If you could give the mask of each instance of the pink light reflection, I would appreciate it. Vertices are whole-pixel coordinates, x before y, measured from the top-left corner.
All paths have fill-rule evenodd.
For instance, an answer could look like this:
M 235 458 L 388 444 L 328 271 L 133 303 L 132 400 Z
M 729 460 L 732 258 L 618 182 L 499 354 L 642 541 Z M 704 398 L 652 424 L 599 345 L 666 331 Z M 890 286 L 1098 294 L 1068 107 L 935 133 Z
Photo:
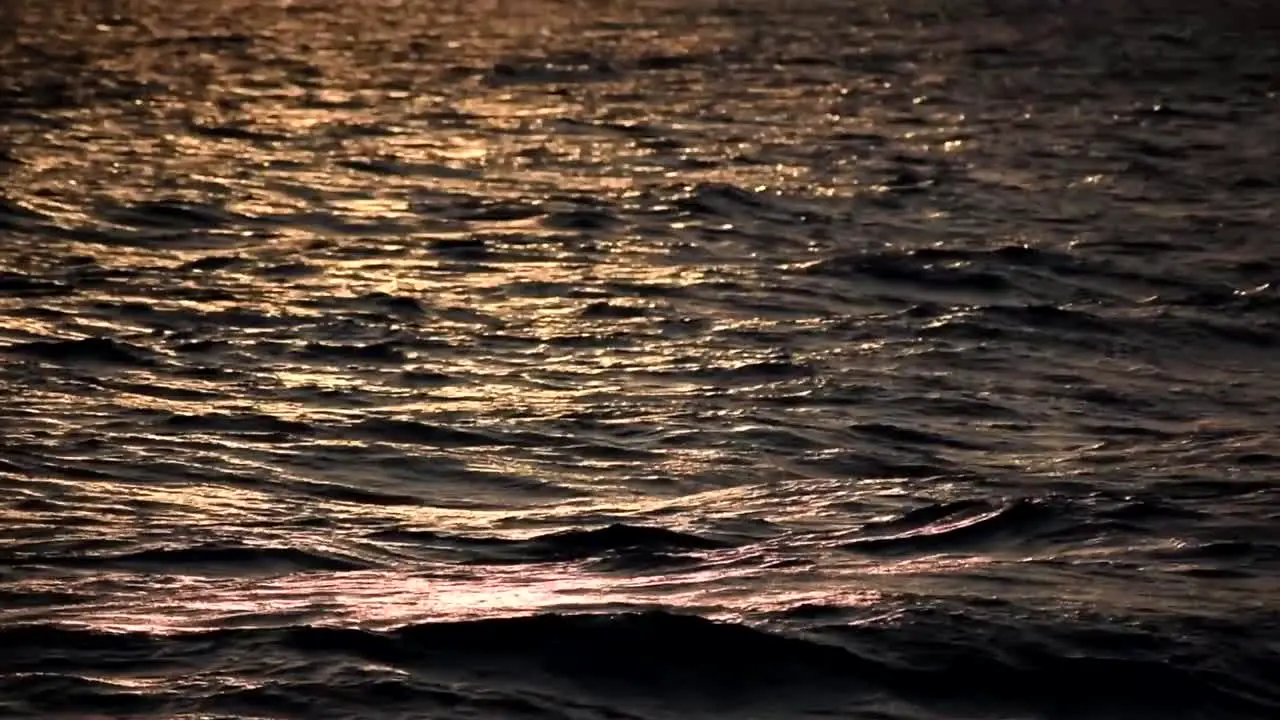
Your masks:
M 74 621 L 105 631 L 139 631 L 162 634 L 218 628 L 283 626 L 298 624 L 385 629 L 419 623 L 475 620 L 550 612 L 596 612 L 661 607 L 676 611 L 696 612 L 712 619 L 741 620 L 749 613 L 781 611 L 802 604 L 872 605 L 880 600 L 879 592 L 830 584 L 831 578 L 814 578 L 811 584 L 793 575 L 783 584 L 781 578 L 753 577 L 746 583 L 740 574 L 717 568 L 639 578 L 621 579 L 591 572 L 576 564 L 477 568 L 464 574 L 453 570 L 434 572 L 363 571 L 303 574 L 263 579 L 189 579 L 149 595 L 144 601 L 136 596 L 109 599 L 96 607 L 77 606 Z

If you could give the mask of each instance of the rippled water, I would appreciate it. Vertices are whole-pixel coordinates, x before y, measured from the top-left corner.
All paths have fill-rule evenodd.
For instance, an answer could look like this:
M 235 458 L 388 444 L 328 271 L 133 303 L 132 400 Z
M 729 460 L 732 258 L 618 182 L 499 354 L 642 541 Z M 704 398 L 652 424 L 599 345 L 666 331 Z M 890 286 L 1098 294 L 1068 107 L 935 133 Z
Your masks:
M 1280 490 L 1280 249 L 1280 14 L 1265 3 L 795 0 L 241 1 L 18 3 L 4 4 L 0 53 L 0 711 L 8 717 L 233 718 L 1269 718 L 1280 716 Z

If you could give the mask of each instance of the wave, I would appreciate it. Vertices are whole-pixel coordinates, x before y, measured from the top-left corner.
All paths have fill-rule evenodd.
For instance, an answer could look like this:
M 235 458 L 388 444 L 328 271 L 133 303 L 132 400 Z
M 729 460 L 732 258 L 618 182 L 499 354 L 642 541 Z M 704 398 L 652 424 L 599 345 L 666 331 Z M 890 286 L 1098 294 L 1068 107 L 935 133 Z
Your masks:
M 184 431 L 245 433 L 266 433 L 293 436 L 307 436 L 315 433 L 316 428 L 306 422 L 289 420 L 262 413 L 206 413 L 197 415 L 173 413 L 165 417 L 165 424 Z
M 1242 573 L 1256 565 L 1280 566 L 1280 542 L 1233 540 L 1220 540 L 1190 543 L 1161 553 L 1165 557 L 1179 561 L 1226 562 L 1230 564 L 1232 569 Z
M 243 218 L 210 205 L 189 203 L 173 200 L 157 200 L 141 202 L 110 208 L 103 214 L 107 219 L 120 224 L 146 228 L 169 229 L 206 229 L 223 227 Z
M 582 317 L 588 319 L 598 319 L 621 320 L 645 317 L 649 311 L 642 307 L 622 305 L 601 301 L 597 301 L 586 306 L 579 312 Z
M 866 523 L 841 541 L 840 547 L 849 552 L 880 556 L 905 556 L 932 553 L 1055 553 L 1116 546 L 1127 547 L 1127 558 L 1141 557 L 1175 571 L 1187 574 L 1231 573 L 1234 577 L 1251 577 L 1280 562 L 1280 545 L 1262 540 L 1240 540 L 1205 526 L 1207 513 L 1191 505 L 1188 498 L 1167 497 L 1152 492 L 1117 495 L 1095 492 L 1090 498 L 1073 498 L 1059 495 L 1003 500 L 966 498 L 923 505 L 889 518 Z M 1181 537 L 1175 545 L 1167 546 L 1152 541 L 1164 537 Z
M 42 717 L 55 714 L 77 717 L 92 717 L 107 713 L 118 716 L 150 715 L 164 711 L 168 698 L 163 694 L 140 693 L 124 685 L 97 678 L 83 677 L 67 673 L 40 672 L 16 674 L 0 677 L 0 711 L 8 710 L 14 717 L 31 716 Z M 92 708 L 93 715 L 86 714 L 86 708 Z
M 744 363 L 726 366 L 706 366 L 684 369 L 646 370 L 645 375 L 657 379 L 683 379 L 722 383 L 770 383 L 811 378 L 818 374 L 818 370 L 811 363 L 794 361 L 784 358 L 778 358 Z
M 298 572 L 369 570 L 373 565 L 355 559 L 311 550 L 283 547 L 261 547 L 230 544 L 212 543 L 186 547 L 151 548 L 109 555 L 64 555 L 42 554 L 36 557 L 10 559 L 16 564 L 26 563 L 41 566 L 142 571 L 184 575 L 189 574 L 230 573 L 238 575 L 271 575 Z
M 730 548 L 731 544 L 721 540 L 660 528 L 615 523 L 601 528 L 555 532 L 524 539 L 515 539 L 485 536 L 465 536 L 425 531 L 399 529 L 379 531 L 371 535 L 375 539 L 414 546 L 425 550 L 455 552 L 471 562 L 543 562 L 594 559 L 612 559 L 623 556 L 633 559 L 673 559 L 672 554 Z
M 316 342 L 307 343 L 297 354 L 308 359 L 328 361 L 353 360 L 370 362 L 405 363 L 408 358 L 405 352 L 395 342 L 383 341 L 365 345 L 349 344 L 332 344 Z
M 382 292 L 375 292 L 363 295 L 357 298 L 358 302 L 397 316 L 419 317 L 427 314 L 427 309 L 422 300 L 410 296 L 398 295 Z
M 0 295 L 16 297 L 43 297 L 67 295 L 73 293 L 74 289 L 67 284 L 59 281 L 39 278 L 23 273 L 0 271 Z
M 10 353 L 24 355 L 54 362 L 87 363 L 102 363 L 141 367 L 151 367 L 157 363 L 148 350 L 125 342 L 102 337 L 69 340 L 42 340 L 15 344 L 4 350 Z
M 909 554 L 922 552 L 971 550 L 980 547 L 1014 548 L 1031 542 L 1058 542 L 1089 539 L 1100 534 L 1136 530 L 1135 526 L 1121 520 L 1099 518 L 1063 500 L 1019 499 L 1001 503 L 985 500 L 965 499 L 949 502 L 932 504 L 909 511 L 896 518 L 864 525 L 856 536 L 843 544 L 844 549 L 857 552 L 884 554 Z
M 117 634 L 43 624 L 0 627 L 0 643 L 8 649 L 0 665 L 10 673 L 49 673 L 55 668 L 140 667 L 157 656 L 198 664 L 217 657 L 220 673 L 230 663 L 252 673 L 259 658 L 272 658 L 295 670 L 274 673 L 271 681 L 283 690 L 303 688 L 351 705 L 378 702 L 376 691 L 415 695 L 407 686 L 389 686 L 381 676 L 352 677 L 327 689 L 314 683 L 314 663 L 341 658 L 397 671 L 398 682 L 424 687 L 450 678 L 465 681 L 453 688 L 534 686 L 619 702 L 660 696 L 669 703 L 737 702 L 842 707 L 858 699 L 892 697 L 898 701 L 944 709 L 1028 714 L 1034 717 L 1130 717 L 1135 711 L 1176 718 L 1209 716 L 1264 717 L 1280 710 L 1280 688 L 1259 663 L 1266 650 L 1248 643 L 1222 659 L 1182 638 L 1126 629 L 1061 627 L 1030 636 L 1023 626 L 925 613 L 918 623 L 876 628 L 847 627 L 787 633 L 651 610 L 617 614 L 553 614 L 459 622 L 422 623 L 385 631 L 298 626 L 215 630 L 163 636 L 136 632 Z M 260 712 L 279 698 L 248 692 L 237 697 Z M 1110 642 L 1131 644 L 1127 658 L 1116 657 Z M 31 699 L 31 691 L 17 684 L 13 694 Z
M 587 55 L 570 54 L 563 57 L 531 58 L 520 58 L 494 64 L 486 74 L 485 78 L 488 83 L 500 87 L 515 85 L 535 85 L 559 83 L 584 83 L 610 80 L 619 76 L 618 71 L 605 60 Z
M 352 427 L 353 432 L 368 439 L 381 442 L 471 447 L 472 446 L 505 445 L 516 444 L 517 440 L 491 435 L 485 432 L 453 428 L 413 420 L 382 418 L 374 418 L 361 421 Z
M 853 433 L 880 440 L 886 440 L 910 446 L 915 445 L 930 447 L 934 446 L 961 449 L 983 449 L 982 445 L 958 438 L 914 428 L 905 427 L 888 423 L 873 422 L 857 424 L 850 428 Z
M 809 274 L 843 279 L 860 276 L 883 282 L 923 286 L 929 289 L 944 289 L 985 294 L 1000 293 L 1011 289 L 1011 283 L 1006 275 L 991 270 L 978 270 L 946 264 L 936 264 L 928 258 L 919 257 L 916 253 L 887 252 L 883 253 L 864 253 L 840 255 L 816 262 L 806 268 Z
M 573 209 L 549 213 L 540 221 L 543 226 L 553 230 L 588 232 L 609 230 L 622 224 L 623 220 L 616 214 L 606 209 L 577 208 Z

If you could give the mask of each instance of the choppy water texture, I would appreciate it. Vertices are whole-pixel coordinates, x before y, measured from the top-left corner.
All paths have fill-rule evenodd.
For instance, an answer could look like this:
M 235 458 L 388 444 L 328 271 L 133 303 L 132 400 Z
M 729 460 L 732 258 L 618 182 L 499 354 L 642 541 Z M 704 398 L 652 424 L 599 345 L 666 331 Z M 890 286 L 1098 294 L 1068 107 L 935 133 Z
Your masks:
M 364 3 L 338 0 L 36 3 L 6 3 L 0 65 L 0 424 L 0 715 L 48 718 L 1212 718 L 1280 718 L 1280 446 L 1280 165 L 1280 12 L 1254 2 L 679 0 Z

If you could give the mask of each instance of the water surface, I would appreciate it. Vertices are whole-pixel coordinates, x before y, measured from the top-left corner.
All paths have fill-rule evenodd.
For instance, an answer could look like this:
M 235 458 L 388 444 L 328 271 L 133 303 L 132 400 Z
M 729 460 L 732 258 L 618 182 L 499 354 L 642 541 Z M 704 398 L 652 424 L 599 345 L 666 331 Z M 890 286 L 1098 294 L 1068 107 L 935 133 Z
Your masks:
M 295 1 L 6 3 L 0 69 L 0 708 L 6 716 L 53 718 L 1269 718 L 1278 716 L 1280 495 L 1280 253 L 1274 244 L 1280 201 L 1280 17 L 1261 3 L 752 0 Z

